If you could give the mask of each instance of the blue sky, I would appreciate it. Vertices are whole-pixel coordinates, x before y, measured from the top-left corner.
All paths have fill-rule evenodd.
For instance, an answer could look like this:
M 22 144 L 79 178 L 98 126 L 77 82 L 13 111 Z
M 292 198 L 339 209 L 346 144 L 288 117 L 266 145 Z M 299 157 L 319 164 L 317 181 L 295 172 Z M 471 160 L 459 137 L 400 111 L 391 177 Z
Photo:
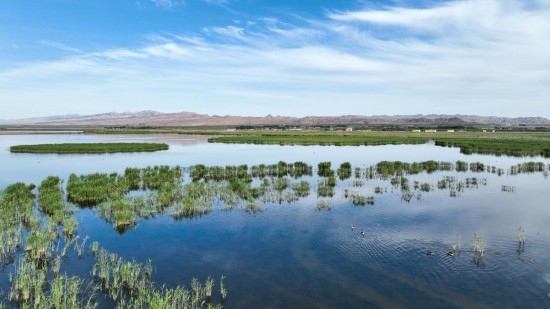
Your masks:
M 350 0 L 334 1 L 178 0 L 0 0 L 0 120 L 66 114 L 88 114 L 148 110 L 167 112 L 189 111 L 217 115 L 339 115 L 472 114 L 516 117 L 525 116 L 550 117 L 550 0 L 462 0 L 458 1 Z

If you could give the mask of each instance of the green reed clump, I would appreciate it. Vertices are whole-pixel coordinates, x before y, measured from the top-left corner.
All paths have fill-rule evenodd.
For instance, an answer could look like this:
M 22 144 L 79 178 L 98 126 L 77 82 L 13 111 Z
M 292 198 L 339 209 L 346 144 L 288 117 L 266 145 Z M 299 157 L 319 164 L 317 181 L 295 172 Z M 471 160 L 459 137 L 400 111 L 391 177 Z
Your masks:
M 84 293 L 83 286 L 84 281 L 76 276 L 72 277 L 65 275 L 60 275 L 59 272 L 61 257 L 57 257 L 54 261 L 52 268 L 53 277 L 48 276 L 48 268 L 40 265 L 39 262 L 23 258 L 19 259 L 15 266 L 14 270 L 10 275 L 10 281 L 11 285 L 9 290 L 8 299 L 13 302 L 17 303 L 18 307 L 27 308 L 95 308 L 96 304 L 93 298 L 93 293 Z
M 93 293 L 91 293 L 86 297 L 83 292 L 84 281 L 80 278 L 76 276 L 68 276 L 64 274 L 63 275 L 55 276 L 52 280 L 50 286 L 50 292 L 46 299 L 44 308 L 96 308 L 97 306 L 94 300 Z
M 240 179 L 236 178 L 233 178 L 229 180 L 229 188 L 239 196 L 240 198 L 245 199 L 248 197 L 249 190 L 248 190 L 250 186 L 247 183 Z
M 198 165 L 191 166 L 190 169 L 190 176 L 193 182 L 194 181 L 195 182 L 208 177 L 207 174 L 208 170 L 206 166 L 202 164 L 196 164 Z
M 340 180 L 350 179 L 352 172 L 352 168 L 350 163 L 348 162 L 343 162 L 337 170 L 337 174 Z
M 334 187 L 329 185 L 327 180 L 322 180 L 318 182 L 317 191 L 317 195 L 320 197 L 332 197 L 334 194 Z
M 406 177 L 401 177 L 400 179 L 400 183 L 401 191 L 408 191 L 410 190 L 409 181 Z
M 127 197 L 115 197 L 104 202 L 100 204 L 99 210 L 100 216 L 112 223 L 115 227 L 120 228 L 124 228 L 134 226 L 136 220 L 136 216 L 132 207 L 131 199 Z
M 475 172 L 484 172 L 485 170 L 485 165 L 483 163 L 479 162 L 473 162 L 469 164 L 469 167 L 470 171 Z
M 303 176 L 311 176 L 312 174 L 312 166 L 307 164 L 307 163 L 301 161 L 297 161 L 293 163 L 295 164 L 289 164 L 288 167 L 289 171 L 288 172 L 289 175 L 295 178 L 299 178 Z
M 296 195 L 299 197 L 307 197 L 310 193 L 310 185 L 308 181 L 304 180 L 301 181 L 295 184 L 294 182 L 291 186 L 291 187 L 295 195 Z
M 159 188 L 156 198 L 157 209 L 163 209 L 168 206 L 172 203 L 182 198 L 183 192 L 183 188 L 180 184 L 176 184 L 170 183 L 172 184 L 167 184 Z
M 222 185 L 219 191 L 219 200 L 224 203 L 223 204 L 223 210 L 228 210 L 232 209 L 237 206 L 240 200 L 240 198 L 238 194 L 233 191 L 229 185 L 230 184 L 224 184 L 226 185 Z
M 354 206 L 365 206 L 367 203 L 367 197 L 356 192 L 352 192 L 350 196 L 351 201 Z
M 142 187 L 145 189 L 150 189 L 154 190 L 158 189 L 162 186 L 168 184 L 177 184 L 182 182 L 183 176 L 183 169 L 179 166 L 171 167 L 163 165 L 164 166 L 149 166 L 142 169 Z
M 21 258 L 15 265 L 14 272 L 10 274 L 10 281 L 11 285 L 8 297 L 10 301 L 28 305 L 39 306 L 44 302 L 46 297 L 44 291 L 46 280 L 46 269 L 39 266 L 38 261 Z
M 15 255 L 20 247 L 23 240 L 23 225 L 19 224 L 15 225 L 9 225 L 4 223 L 4 220 L 0 220 L 0 264 L 4 265 L 10 264 L 15 259 Z
M 355 167 L 354 172 L 354 176 L 356 180 L 357 178 L 357 180 L 362 178 L 363 177 L 363 173 L 361 168 L 359 167 Z
M 92 270 L 92 276 L 98 279 L 101 283 L 103 291 L 112 299 L 116 300 L 123 296 L 135 296 L 141 289 L 151 285 L 152 268 L 150 259 L 145 265 L 134 261 L 127 261 L 120 257 L 115 253 L 111 253 L 102 248 L 95 248 L 94 259 L 95 257 L 95 263 Z
M 116 302 L 116 308 L 205 308 L 221 308 L 221 306 L 212 304 L 212 298 L 215 280 L 209 276 L 204 284 L 195 278 L 192 279 L 190 291 L 181 286 L 169 289 L 165 287 L 157 288 L 152 279 L 153 269 L 150 259 L 144 264 L 133 261 L 128 261 L 100 247 L 95 241 L 92 245 L 95 261 L 91 275 L 101 283 L 101 288 L 107 297 Z M 219 285 L 223 303 L 228 295 L 223 282 L 223 275 Z
M 70 174 L 67 186 L 67 196 L 69 200 L 80 205 L 94 205 L 102 202 L 112 197 L 125 195 L 129 190 L 129 186 L 124 177 L 120 176 L 115 173 L 107 174 L 93 173 L 95 174 L 84 175 L 78 176 L 74 174 Z
M 131 198 L 132 209 L 136 215 L 142 218 L 148 218 L 153 216 L 159 212 L 157 206 L 157 192 L 149 192 L 144 196 L 141 195 Z
M 7 186 L 2 193 L 0 197 L 0 211 L 2 220 L 5 225 L 12 227 L 18 224 L 29 224 L 33 215 L 33 209 L 35 197 L 33 190 L 35 189 L 35 185 L 31 184 L 29 185 L 19 182 Z
M 334 172 L 331 168 L 331 162 L 326 161 L 324 162 L 320 162 L 318 165 L 318 176 L 323 177 L 328 177 L 334 174 Z
M 170 208 L 169 213 L 172 217 L 177 218 L 195 218 L 200 217 L 211 212 L 212 210 L 212 203 L 207 201 L 203 199 L 194 199 L 189 196 L 185 196 L 185 197 L 177 202 Z
M 420 186 L 420 190 L 424 192 L 429 192 L 433 189 L 432 188 L 431 184 L 427 183 L 421 183 Z
M 127 181 L 128 187 L 131 190 L 139 190 L 141 187 L 141 169 L 139 168 L 133 168 L 127 167 L 129 168 L 126 168 L 124 173 L 124 177 Z
M 30 233 L 26 240 L 25 247 L 26 256 L 32 260 L 37 260 L 45 261 L 50 259 L 53 255 L 55 251 L 55 242 L 58 236 L 57 231 L 52 229 L 49 226 L 47 230 L 39 229 L 30 232 Z
M 38 189 L 38 204 L 43 211 L 50 215 L 63 210 L 63 194 L 61 190 L 61 181 L 59 177 L 53 176 L 49 176 L 41 182 L 41 184 Z
M 464 172 L 468 171 L 469 166 L 467 162 L 458 160 L 455 164 L 455 170 L 458 172 Z
M 279 191 L 279 192 L 284 190 L 287 188 L 288 188 L 290 182 L 288 178 L 284 177 L 279 177 L 281 178 L 272 178 L 272 183 L 275 190 Z

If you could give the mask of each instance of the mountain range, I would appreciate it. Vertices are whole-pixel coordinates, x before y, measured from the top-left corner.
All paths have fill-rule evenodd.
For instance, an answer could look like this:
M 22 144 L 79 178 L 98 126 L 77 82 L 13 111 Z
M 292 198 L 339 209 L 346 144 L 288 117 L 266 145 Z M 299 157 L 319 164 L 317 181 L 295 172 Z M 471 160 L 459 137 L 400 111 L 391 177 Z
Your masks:
M 29 126 L 136 126 L 182 126 L 186 127 L 201 126 L 279 126 L 283 125 L 292 126 L 354 125 L 395 125 L 418 126 L 539 126 L 550 126 L 550 120 L 542 117 L 519 117 L 515 118 L 491 116 L 461 115 L 438 115 L 434 114 L 424 115 L 375 115 L 371 116 L 355 115 L 329 116 L 308 116 L 304 117 L 276 116 L 268 115 L 263 117 L 251 116 L 210 115 L 187 112 L 165 113 L 150 110 L 137 112 L 114 112 L 90 115 L 74 115 L 76 114 L 8 120 L 0 120 L 0 125 Z

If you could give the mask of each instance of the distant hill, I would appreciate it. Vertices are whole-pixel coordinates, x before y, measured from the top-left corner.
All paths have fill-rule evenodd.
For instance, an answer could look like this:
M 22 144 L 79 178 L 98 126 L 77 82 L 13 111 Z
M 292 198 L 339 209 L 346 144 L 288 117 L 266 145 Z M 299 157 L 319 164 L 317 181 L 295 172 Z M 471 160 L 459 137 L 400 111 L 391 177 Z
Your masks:
M 550 120 L 542 117 L 522 117 L 514 118 L 490 116 L 460 115 L 395 115 L 391 116 L 383 115 L 365 116 L 357 115 L 296 117 L 268 115 L 264 117 L 224 116 L 200 114 L 189 112 L 165 113 L 153 111 L 141 111 L 139 112 L 125 112 L 121 113 L 115 112 L 91 115 L 66 115 L 10 120 L 0 120 L 0 125 L 24 126 L 28 125 L 41 126 L 247 126 L 278 125 L 301 126 L 344 125 L 396 125 L 419 126 L 535 126 L 550 126 Z

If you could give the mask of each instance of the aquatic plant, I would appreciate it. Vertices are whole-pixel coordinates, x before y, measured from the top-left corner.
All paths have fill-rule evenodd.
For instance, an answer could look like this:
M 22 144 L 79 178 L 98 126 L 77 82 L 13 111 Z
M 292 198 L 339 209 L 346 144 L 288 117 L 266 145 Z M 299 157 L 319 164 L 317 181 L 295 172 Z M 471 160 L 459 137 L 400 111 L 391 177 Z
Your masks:
M 340 180 L 344 180 L 349 178 L 351 177 L 352 169 L 351 164 L 348 162 L 343 162 L 337 170 L 337 174 Z
M 141 187 L 141 169 L 137 168 L 133 168 L 127 167 L 129 168 L 126 168 L 124 173 L 124 177 L 127 181 L 128 187 L 131 190 L 139 190 Z
M 260 212 L 264 210 L 264 208 L 259 205 L 255 200 L 246 200 L 245 204 L 243 205 L 242 210 L 249 213 L 255 213 Z
M 292 184 L 291 187 L 295 194 L 299 197 L 307 197 L 310 193 L 310 185 L 308 181 L 303 180 L 299 182 Z
M 364 206 L 367 204 L 367 200 L 368 200 L 367 196 L 361 195 L 359 193 L 355 192 L 350 192 L 352 193 L 348 196 L 351 200 L 353 205 L 356 206 Z
M 57 212 L 61 212 L 63 209 L 63 195 L 61 191 L 61 181 L 59 177 L 54 176 L 50 176 L 42 181 L 38 189 L 38 204 L 43 211 L 50 215 L 52 215 Z
M 325 180 L 318 182 L 317 191 L 317 195 L 320 197 L 332 197 L 334 194 L 334 187 L 329 185 L 328 184 L 326 180 Z
M 205 281 L 204 288 L 204 294 L 207 302 L 211 302 L 212 300 L 212 292 L 214 285 L 214 280 L 212 277 L 208 276 L 207 280 Z
M 318 163 L 318 176 L 323 177 L 328 177 L 334 174 L 334 172 L 335 171 L 331 170 L 331 162 L 325 161 L 326 162 L 322 162 Z
M 331 210 L 331 205 L 329 200 L 327 199 L 318 199 L 317 202 L 316 209 L 320 211 L 323 210 Z
M 524 228 L 520 226 L 518 229 L 518 239 L 520 244 L 526 243 L 525 242 L 525 232 Z
M 484 256 L 485 244 L 480 234 L 475 233 L 473 239 L 474 250 L 474 254 L 480 257 Z
M 226 302 L 227 298 L 227 288 L 226 290 L 224 279 L 225 281 L 225 276 L 222 275 L 220 279 L 220 296 L 222 304 Z

